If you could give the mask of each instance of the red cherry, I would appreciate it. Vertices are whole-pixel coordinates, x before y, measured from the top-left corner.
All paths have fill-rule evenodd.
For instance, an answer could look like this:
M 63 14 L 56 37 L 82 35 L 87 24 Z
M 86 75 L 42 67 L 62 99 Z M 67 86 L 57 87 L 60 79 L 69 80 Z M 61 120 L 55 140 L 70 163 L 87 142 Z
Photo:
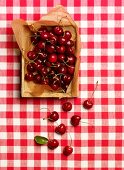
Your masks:
M 41 84 L 42 78 L 40 74 L 36 74 L 34 77 L 34 83 L 39 84 Z
M 49 42 L 54 45 L 57 43 L 57 36 L 56 36 L 50 32 L 49 38 Z
M 42 69 L 43 65 L 42 64 L 37 62 L 38 63 L 35 62 L 34 64 L 35 70 L 40 71 Z
M 48 61 L 51 63 L 55 63 L 57 60 L 57 55 L 54 53 L 50 54 L 48 56 Z
M 47 145 L 49 149 L 53 150 L 59 146 L 59 142 L 55 139 L 52 139 L 48 140 L 48 141 Z
M 60 53 L 64 53 L 65 51 L 65 46 L 57 46 L 56 49 L 57 52 Z
M 45 43 L 41 41 L 37 44 L 37 45 L 39 49 L 44 49 L 45 47 Z
M 63 154 L 66 156 L 70 156 L 68 155 L 72 154 L 73 150 L 74 149 L 70 146 L 65 146 L 63 150 Z
M 35 53 L 40 53 L 41 52 L 41 48 L 40 50 L 39 47 L 36 45 L 33 50 Z
M 58 38 L 58 43 L 61 45 L 65 45 L 67 43 L 67 39 L 65 37 L 61 36 L 59 37 Z M 66 50 L 67 50 L 67 49 L 66 48 Z
M 34 33 L 31 37 L 31 41 L 33 45 L 36 45 L 40 40 L 40 38 L 38 34 L 36 33 Z
M 52 122 L 54 122 L 58 120 L 59 119 L 59 115 L 58 112 L 54 111 L 53 112 L 52 111 L 48 117 L 48 120 Z
M 98 85 L 98 81 L 97 80 L 95 88 L 90 98 L 91 99 L 88 99 L 83 102 L 83 106 L 85 109 L 89 109 L 92 108 L 93 104 L 93 97 L 94 93 L 96 90 Z
M 55 52 L 55 48 L 54 45 L 46 45 L 46 47 L 45 48 L 48 53 L 52 53 Z
M 34 64 L 35 63 L 29 63 L 27 66 L 27 71 L 30 72 L 34 72 L 35 71 Z
M 55 128 L 55 132 L 61 135 L 63 135 L 66 131 L 66 126 L 63 124 L 61 124 Z
M 66 74 L 67 70 L 67 67 L 63 65 L 60 65 L 59 69 L 58 67 L 58 72 L 62 74 Z
M 74 49 L 73 48 L 69 46 L 70 47 L 66 47 L 66 53 L 69 54 L 74 54 Z
M 41 82 L 41 84 L 48 85 L 49 84 L 49 80 L 46 76 L 46 78 L 43 78 Z
M 41 32 L 40 35 L 41 39 L 44 40 L 48 40 L 49 36 L 49 33 L 47 32 Z
M 71 65 L 75 64 L 76 58 L 74 55 L 71 55 L 67 56 L 67 62 L 66 60 L 67 64 Z
M 62 109 L 65 111 L 70 111 L 72 108 L 72 104 L 70 102 L 66 102 L 62 105 Z
M 28 81 L 32 81 L 33 79 L 33 74 L 32 73 L 29 73 L 25 74 L 25 80 Z
M 38 30 L 39 33 L 43 32 L 47 32 L 48 31 L 47 27 L 44 26 L 42 27 Z
M 92 108 L 93 105 L 93 101 L 92 101 L 88 99 L 83 102 L 83 107 L 86 109 L 88 109 Z
M 75 127 L 78 126 L 81 119 L 81 117 L 77 115 L 75 115 L 71 117 L 71 122 L 70 120 L 71 124 Z
M 65 36 L 68 41 L 72 36 L 71 32 L 69 31 L 65 31 L 64 38 Z
M 43 66 L 42 67 L 40 70 L 40 72 L 42 76 L 46 76 L 47 74 L 47 67 Z
M 38 57 L 42 60 L 43 60 L 47 58 L 47 54 L 44 52 L 40 52 L 38 55 Z
M 27 53 L 27 57 L 31 60 L 34 60 L 36 57 L 36 55 L 34 51 L 30 51 Z
M 68 40 L 66 44 L 66 46 L 70 47 L 74 46 L 74 41 L 70 40 Z
M 62 27 L 58 26 L 54 26 L 56 27 L 53 27 L 53 33 L 55 33 L 57 35 L 63 35 L 63 31 Z
M 61 79 L 63 80 L 64 84 L 67 84 L 71 82 L 72 78 L 72 76 L 68 74 L 66 74 L 62 76 Z
M 58 85 L 60 84 L 55 83 L 53 84 L 50 85 L 50 86 L 54 91 L 58 90 L 60 86 Z
M 58 60 L 61 62 L 63 62 L 65 58 L 65 55 L 63 54 L 58 54 Z
M 72 75 L 74 74 L 75 67 L 73 66 L 75 65 L 69 65 L 71 66 L 67 67 L 67 72 Z

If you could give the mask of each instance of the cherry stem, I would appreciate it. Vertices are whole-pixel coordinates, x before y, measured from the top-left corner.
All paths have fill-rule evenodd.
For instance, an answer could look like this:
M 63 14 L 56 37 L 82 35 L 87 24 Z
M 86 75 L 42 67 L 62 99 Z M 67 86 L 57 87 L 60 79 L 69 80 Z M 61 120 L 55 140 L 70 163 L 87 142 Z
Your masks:
M 87 124 L 94 127 L 94 124 L 92 123 L 81 121 L 79 122 L 86 124 Z
M 63 63 L 69 67 L 73 68 L 73 67 L 68 65 L 64 60 Z
M 70 142 L 69 146 L 72 146 L 72 138 L 69 132 L 68 131 L 67 129 L 66 131 L 70 138 Z
M 94 91 L 93 91 L 91 96 L 89 100 L 92 101 L 92 99 L 96 90 L 98 86 L 98 82 L 97 80 L 96 85 Z

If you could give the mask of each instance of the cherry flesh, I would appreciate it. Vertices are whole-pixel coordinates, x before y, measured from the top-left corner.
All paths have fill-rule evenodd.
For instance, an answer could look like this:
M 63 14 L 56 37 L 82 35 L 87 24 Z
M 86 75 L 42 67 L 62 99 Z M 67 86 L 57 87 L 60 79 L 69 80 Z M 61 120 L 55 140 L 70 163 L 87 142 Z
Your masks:
M 53 150 L 59 146 L 59 142 L 55 139 L 52 139 L 48 140 L 48 141 L 47 145 L 49 149 Z
M 73 150 L 74 149 L 70 146 L 65 146 L 63 150 L 63 154 L 66 156 L 68 156 L 72 154 Z
M 72 108 L 72 104 L 69 102 L 65 102 L 62 106 L 63 111 L 70 111 Z
M 75 115 L 71 117 L 71 122 L 70 120 L 71 124 L 75 127 L 78 126 L 81 119 L 81 117 L 77 115 Z
M 48 120 L 52 122 L 54 122 L 58 120 L 59 119 L 59 115 L 58 112 L 54 111 L 53 112 L 52 111 L 48 117 Z
M 66 131 L 66 127 L 63 123 L 61 124 L 55 128 L 55 132 L 61 135 L 63 135 Z

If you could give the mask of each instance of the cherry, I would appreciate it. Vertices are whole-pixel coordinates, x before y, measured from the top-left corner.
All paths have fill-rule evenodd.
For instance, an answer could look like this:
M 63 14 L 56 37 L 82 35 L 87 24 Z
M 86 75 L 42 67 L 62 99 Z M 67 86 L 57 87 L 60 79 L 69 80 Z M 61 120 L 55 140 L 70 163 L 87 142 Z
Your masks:
M 45 43 L 41 41 L 37 44 L 37 45 L 39 49 L 44 49 L 45 47 Z
M 60 65 L 59 69 L 58 67 L 58 72 L 62 74 L 66 74 L 67 70 L 67 67 L 63 65 Z
M 58 60 L 61 62 L 63 62 L 65 58 L 65 55 L 63 54 L 58 54 Z
M 74 49 L 73 48 L 69 46 L 70 47 L 66 47 L 66 53 L 69 54 L 74 54 Z
M 47 145 L 49 149 L 53 150 L 59 146 L 59 142 L 55 139 L 52 139 L 48 140 L 48 141 Z
M 72 108 L 72 104 L 70 102 L 66 102 L 62 105 L 62 109 L 65 111 L 70 111 Z
M 40 41 L 40 37 L 36 34 L 38 33 L 34 33 L 31 37 L 31 41 L 33 45 L 35 45 Z
M 83 103 L 83 107 L 88 110 L 88 109 L 92 108 L 92 107 L 94 103 L 93 104 L 93 99 L 92 99 L 95 91 L 96 91 L 98 85 L 98 81 L 97 80 L 95 88 L 92 94 L 90 99 L 85 100 Z
M 36 59 L 34 63 L 33 62 L 34 67 L 39 64 L 42 64 L 42 62 L 41 58 L 38 57 L 38 59 Z
M 54 45 L 57 43 L 57 36 L 56 36 L 50 32 L 49 38 L 49 42 Z
M 39 47 L 36 45 L 33 50 L 35 53 L 40 53 L 41 52 L 41 48 L 40 50 Z
M 36 57 L 36 55 L 34 51 L 30 51 L 27 53 L 27 57 L 31 60 L 34 60 Z
M 75 65 L 69 65 L 71 66 L 67 67 L 67 72 L 72 75 L 74 74 L 75 67 L 73 66 Z
M 70 31 L 65 31 L 64 37 L 68 40 L 72 37 L 72 35 Z
M 75 64 L 76 58 L 74 55 L 70 55 L 68 56 L 67 57 L 67 64 L 71 65 Z
M 55 51 L 55 46 L 53 45 L 46 45 L 46 47 L 45 47 L 47 52 L 50 53 L 56 52 Z
M 40 52 L 38 55 L 38 57 L 42 60 L 43 60 L 47 58 L 47 54 L 44 52 Z
M 75 115 L 71 117 L 71 122 L 70 120 L 71 124 L 75 127 L 78 126 L 81 119 L 81 117 L 77 115 Z
M 41 71 L 41 70 L 43 66 L 41 63 L 35 62 L 37 63 L 34 63 L 35 70 Z
M 42 32 L 47 32 L 48 31 L 47 27 L 44 26 L 42 27 L 37 31 L 41 33 Z
M 63 46 L 58 46 L 56 47 L 56 51 L 59 53 L 64 53 L 65 51 L 65 46 L 61 45 Z
M 27 66 L 27 71 L 30 72 L 34 72 L 35 71 L 34 64 L 35 63 L 29 63 Z
M 42 78 L 40 74 L 36 74 L 34 77 L 34 83 L 39 84 L 41 84 Z
M 29 73 L 25 74 L 25 80 L 28 81 L 32 81 L 33 79 L 33 74 L 32 73 Z
M 53 84 L 50 85 L 50 86 L 54 91 L 58 90 L 60 86 L 58 85 L 60 84 L 55 83 Z
M 41 84 L 48 85 L 49 83 L 49 79 L 46 77 L 42 79 Z
M 48 40 L 49 36 L 49 33 L 47 32 L 41 32 L 40 35 L 41 39 L 44 40 Z
M 45 63 L 45 64 L 47 67 L 51 67 L 51 63 L 46 60 Z
M 57 55 L 54 53 L 50 54 L 48 56 L 48 61 L 51 63 L 55 63 L 57 60 Z
M 66 84 L 70 83 L 71 79 L 72 81 L 72 76 L 68 74 L 66 74 L 62 76 L 61 79 L 63 80 L 64 84 Z
M 47 67 L 43 66 L 42 67 L 40 70 L 40 72 L 42 76 L 46 76 L 47 74 Z
M 52 122 L 54 122 L 58 120 L 59 119 L 59 115 L 58 112 L 54 111 L 53 112 L 52 111 L 48 117 L 48 120 Z
M 62 27 L 58 26 L 54 26 L 56 27 L 53 27 L 53 33 L 55 33 L 57 35 L 63 35 L 63 31 Z
M 56 68 L 57 70 L 60 66 L 61 64 L 58 60 L 55 64 L 54 66 L 53 64 L 53 68 L 56 72 Z
M 59 37 L 58 38 L 58 43 L 61 45 L 65 45 L 67 43 L 67 39 L 65 37 L 61 36 Z M 69 48 L 69 47 L 68 46 L 68 48 Z
M 63 123 L 61 124 L 55 128 L 55 132 L 61 135 L 63 135 L 66 131 L 66 127 Z
M 68 156 L 73 152 L 73 148 L 70 146 L 65 146 L 63 150 L 63 154 L 66 156 Z
M 74 46 L 74 41 L 70 40 L 68 40 L 66 44 L 66 46 L 70 47 Z

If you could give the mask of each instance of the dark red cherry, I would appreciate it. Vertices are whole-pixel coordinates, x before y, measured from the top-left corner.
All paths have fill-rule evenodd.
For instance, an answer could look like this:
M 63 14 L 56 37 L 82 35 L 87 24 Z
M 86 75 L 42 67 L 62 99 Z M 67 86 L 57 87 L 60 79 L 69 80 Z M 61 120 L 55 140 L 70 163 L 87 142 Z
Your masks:
M 41 32 L 40 35 L 41 39 L 44 40 L 48 40 L 49 36 L 49 33 L 47 32 Z
M 65 51 L 65 46 L 61 45 L 63 46 L 58 46 L 56 47 L 56 51 L 59 53 L 64 53 Z
M 49 42 L 54 45 L 57 43 L 57 38 L 58 40 L 57 36 L 53 35 L 50 34 L 49 37 Z
M 65 59 L 65 55 L 63 54 L 58 54 L 58 61 L 63 62 Z
M 53 45 L 46 45 L 45 48 L 46 52 L 50 53 L 54 53 L 55 51 L 55 46 Z
M 61 82 L 61 88 L 62 88 L 64 92 L 66 92 L 69 85 L 65 83 L 62 81 Z
M 71 55 L 67 56 L 67 62 L 66 60 L 67 64 L 71 65 L 75 64 L 76 58 L 74 55 Z
M 61 45 L 65 45 L 67 43 L 67 39 L 65 37 L 61 36 L 59 37 L 58 38 L 58 43 Z M 67 50 L 67 49 L 66 48 L 66 50 Z
M 33 79 L 33 74 L 32 73 L 29 73 L 25 74 L 25 80 L 28 81 L 32 81 Z
M 46 60 L 44 64 L 48 67 L 51 67 L 52 64 L 50 62 Z
M 47 32 L 48 31 L 47 27 L 44 26 L 42 27 L 38 30 L 39 33 L 43 32 Z
M 57 70 L 60 66 L 61 64 L 58 60 L 53 66 L 53 68 L 56 72 L 56 68 Z
M 62 106 L 63 111 L 70 111 L 72 108 L 72 104 L 69 102 L 65 102 Z
M 40 74 L 37 74 L 35 75 L 33 81 L 34 79 L 34 83 L 39 84 L 41 84 L 42 78 Z
M 29 63 L 27 66 L 27 71 L 30 72 L 34 72 L 35 70 L 34 63 Z
M 65 36 L 68 41 L 72 36 L 71 32 L 69 31 L 65 31 L 64 36 L 64 38 Z
M 69 54 L 74 54 L 74 49 L 73 48 L 69 46 L 70 47 L 66 47 L 66 53 Z
M 60 65 L 59 69 L 58 67 L 58 73 L 65 74 L 66 74 L 67 70 L 67 67 L 63 65 Z
M 81 117 L 77 115 L 75 115 L 71 117 L 71 122 L 70 120 L 71 124 L 75 127 L 78 126 L 81 119 Z
M 59 115 L 58 112 L 54 111 L 53 112 L 52 111 L 48 117 L 48 120 L 52 122 L 54 122 L 58 120 L 59 119 Z
M 40 70 L 40 72 L 42 76 L 46 76 L 48 72 L 47 71 L 47 67 L 43 66 L 42 67 Z
M 39 47 L 36 45 L 33 50 L 35 53 L 40 53 L 41 52 L 41 48 L 40 50 Z
M 40 52 L 39 54 L 38 52 L 38 57 L 42 60 L 46 59 L 47 58 L 47 54 L 44 52 Z
M 66 74 L 62 76 L 61 79 L 63 80 L 64 84 L 69 84 L 71 82 L 72 78 L 72 76 L 68 74 Z
M 53 150 L 59 146 L 59 142 L 55 139 L 52 139 L 48 140 L 48 141 L 47 145 L 49 149 Z
M 67 72 L 72 75 L 74 74 L 75 67 L 72 65 L 71 65 L 67 67 Z
M 66 131 L 66 127 L 63 123 L 61 124 L 55 128 L 55 132 L 61 135 L 63 135 Z
M 54 26 L 56 27 L 53 27 L 53 33 L 55 33 L 57 35 L 63 35 L 63 31 L 62 27 L 58 26 Z
M 34 60 L 36 57 L 36 55 L 34 51 L 30 51 L 27 53 L 27 57 L 31 60 Z
M 35 70 L 40 71 L 43 67 L 43 65 L 37 62 L 38 63 L 34 63 Z
M 31 37 L 31 41 L 33 45 L 36 45 L 40 40 L 40 36 L 36 33 L 34 33 Z
M 74 149 L 70 146 L 65 146 L 63 150 L 63 154 L 66 156 L 70 156 L 68 155 L 72 154 L 73 150 Z
M 70 40 L 68 40 L 66 44 L 66 46 L 70 47 L 74 46 L 74 41 Z
M 89 109 L 92 108 L 93 104 L 93 101 L 89 99 L 88 99 L 83 102 L 83 106 L 85 109 Z
M 41 50 L 45 48 L 45 43 L 41 41 L 40 41 L 37 45 L 40 50 L 41 48 Z
M 38 57 L 33 64 L 35 66 L 39 64 L 42 64 L 42 60 Z
M 48 85 L 49 83 L 49 79 L 46 77 L 42 79 L 41 84 Z
M 59 89 L 60 87 L 60 85 L 58 83 L 54 83 L 49 86 L 55 91 Z
M 55 63 L 57 60 L 57 55 L 54 53 L 50 54 L 48 56 L 48 61 L 51 63 Z

